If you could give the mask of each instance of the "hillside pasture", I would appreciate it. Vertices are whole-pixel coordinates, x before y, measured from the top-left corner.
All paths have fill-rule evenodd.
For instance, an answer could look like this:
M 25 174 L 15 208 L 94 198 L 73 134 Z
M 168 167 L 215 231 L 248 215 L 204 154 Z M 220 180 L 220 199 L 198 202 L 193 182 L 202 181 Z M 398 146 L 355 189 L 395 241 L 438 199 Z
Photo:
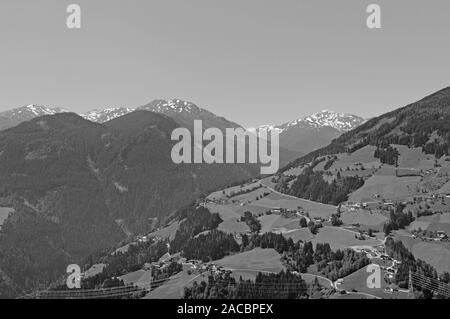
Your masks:
M 327 219 L 328 218 L 337 211 L 337 207 L 330 205 L 314 202 L 282 194 L 276 193 L 271 193 L 271 194 L 260 200 L 251 203 L 254 206 L 258 206 L 263 207 L 268 209 L 277 208 L 282 208 L 292 210 L 297 210 L 300 206 L 304 211 L 308 212 L 311 217 L 315 217 Z
M 317 276 L 318 275 L 301 273 L 302 274 L 300 274 L 303 280 L 305 280 L 306 283 L 311 284 L 315 281 L 316 277 L 320 285 L 326 288 L 332 288 L 332 282 L 326 278 Z
M 435 159 L 433 155 L 423 153 L 422 148 L 409 148 L 404 145 L 393 145 L 398 151 L 400 155 L 398 161 L 398 167 L 421 169 L 430 169 L 434 167 L 434 159 Z
M 277 273 L 283 270 L 284 268 L 281 262 L 281 257 L 279 253 L 273 249 L 267 249 L 255 248 L 255 249 L 248 251 L 224 257 L 224 258 L 214 262 L 215 264 L 223 267 L 226 269 L 234 271 L 260 271 L 275 272 Z
M 348 230 L 343 229 L 339 227 L 334 227 L 326 226 L 319 229 L 319 231 L 316 235 L 312 235 L 308 228 L 306 228 L 284 234 L 284 237 L 291 238 L 295 241 L 299 240 L 306 241 L 311 241 L 314 246 L 318 243 L 326 243 L 330 244 L 331 249 L 336 250 L 340 249 L 342 250 L 348 248 L 352 246 L 373 246 L 378 245 L 382 242 L 376 239 L 370 239 L 360 240 L 355 237 L 356 233 Z
M 314 246 L 318 243 L 329 243 L 331 248 L 334 250 L 341 249 L 345 249 L 351 246 L 370 246 L 379 245 L 380 241 L 373 239 L 360 240 L 355 237 L 355 233 L 338 227 L 325 227 L 320 229 L 319 228 L 319 233 L 315 236 L 312 242 Z
M 368 145 L 350 154 L 344 153 L 337 155 L 338 159 L 336 160 L 330 168 L 330 170 L 340 170 L 340 169 L 344 170 L 348 167 L 351 168 L 355 168 L 360 167 L 361 163 L 366 169 L 374 167 L 376 168 L 380 166 L 380 163 L 378 159 L 374 157 L 374 155 L 376 148 L 375 146 Z
M 174 222 L 173 222 L 167 226 L 161 229 L 156 231 L 149 234 L 150 236 L 159 237 L 163 239 L 168 239 L 173 240 L 181 222 L 176 221 Z
M 230 204 L 218 205 L 220 204 L 212 204 L 210 203 L 205 206 L 210 210 L 211 213 L 217 213 L 220 215 L 221 219 L 225 221 L 234 220 L 240 219 L 243 215 L 243 211 L 242 213 L 239 212 L 239 208 L 242 208 L 238 205 Z
M 122 276 L 118 277 L 121 281 L 122 279 L 125 284 L 126 285 L 130 285 L 130 284 L 139 286 L 143 286 L 151 283 L 152 280 L 151 271 L 143 270 L 139 270 L 137 271 L 131 272 Z
M 264 194 L 270 193 L 271 191 L 265 187 L 262 187 L 255 190 L 245 194 L 235 196 L 230 199 L 240 203 L 245 202 L 243 203 L 250 202 L 257 200 L 259 197 L 264 196 Z
M 443 214 L 435 214 L 431 216 L 423 216 L 415 220 L 408 228 L 410 231 L 419 229 L 423 230 L 436 231 L 444 231 L 450 237 L 450 213 L 445 213 Z
M 409 236 L 398 231 L 395 234 L 395 240 L 401 240 L 402 242 L 409 251 L 413 253 L 413 254 L 416 259 L 420 259 L 428 263 L 434 267 L 439 273 L 445 272 L 450 272 L 450 249 L 446 243 L 432 242 L 426 242 L 419 239 L 414 239 Z
M 283 234 L 283 236 L 287 238 L 291 238 L 294 242 L 301 241 L 305 242 L 314 240 L 314 236 L 307 227 L 293 231 L 289 232 Z
M 417 194 L 418 186 L 421 177 L 398 177 L 390 175 L 374 175 L 367 180 L 364 185 L 349 196 L 349 202 L 369 202 L 374 200 L 375 193 L 377 194 L 382 198 L 388 199 L 409 197 Z
M 240 234 L 246 233 L 250 231 L 250 229 L 246 223 L 244 222 L 238 222 L 234 220 L 229 220 L 221 223 L 218 228 L 221 231 L 228 233 L 235 234 L 233 233 Z
M 285 218 L 280 215 L 272 214 L 270 215 L 265 215 L 258 218 L 260 222 L 262 227 L 261 232 L 264 233 L 269 232 L 273 232 L 284 233 L 288 231 L 298 229 L 300 228 L 299 223 L 299 218 Z
M 398 299 L 403 299 L 407 298 L 407 293 L 402 292 L 387 293 L 383 290 L 389 286 L 383 281 L 384 274 L 384 270 L 381 270 L 381 288 L 369 288 L 367 284 L 367 280 L 370 275 L 366 265 L 366 267 L 360 269 L 353 273 L 348 276 L 344 277 L 342 283 L 338 285 L 338 288 L 348 291 L 352 291 L 354 288 L 357 292 L 369 294 L 380 298 L 387 299 L 393 298 Z
M 414 245 L 412 252 L 416 258 L 421 259 L 432 265 L 436 269 L 438 273 L 450 272 L 450 250 L 446 248 L 440 243 L 425 242 L 421 242 Z
M 204 280 L 207 280 L 204 275 L 190 274 L 186 271 L 183 271 L 169 278 L 167 282 L 148 293 L 143 299 L 179 299 L 183 298 L 184 288 L 190 286 L 195 282 L 199 283 Z
M 349 225 L 355 225 L 357 224 L 361 226 L 375 230 L 382 230 L 385 222 L 388 221 L 388 218 L 379 212 L 375 211 L 361 210 L 356 211 L 352 212 L 351 211 L 345 212 L 341 214 L 341 219 L 344 224 Z
M 271 210 L 271 207 L 267 207 L 250 204 L 248 204 L 246 205 L 237 207 L 236 209 L 236 213 L 240 215 L 238 216 L 243 216 L 246 211 L 248 211 L 255 215 L 259 216 L 260 215 L 264 215 L 266 212 Z
M 106 266 L 106 264 L 100 263 L 99 264 L 95 264 L 93 265 L 85 272 L 84 273 L 83 277 L 86 278 L 88 278 L 96 276 L 98 274 L 102 273 L 104 269 Z
M 243 191 L 250 190 L 260 185 L 260 182 L 251 182 L 253 183 L 239 185 L 223 189 L 223 190 L 218 191 L 214 192 L 207 196 L 207 199 L 213 200 L 216 199 L 223 199 L 229 197 L 233 195 L 233 193 L 237 194 L 238 192 Z
M 14 213 L 14 209 L 12 208 L 4 207 L 0 207 L 0 228 L 9 216 L 10 214 Z
M 290 169 L 284 172 L 283 175 L 288 176 L 297 176 L 301 174 L 303 172 L 304 168 L 303 166 L 299 166 Z
M 443 185 L 439 190 L 439 193 L 450 194 L 450 181 L 449 181 Z

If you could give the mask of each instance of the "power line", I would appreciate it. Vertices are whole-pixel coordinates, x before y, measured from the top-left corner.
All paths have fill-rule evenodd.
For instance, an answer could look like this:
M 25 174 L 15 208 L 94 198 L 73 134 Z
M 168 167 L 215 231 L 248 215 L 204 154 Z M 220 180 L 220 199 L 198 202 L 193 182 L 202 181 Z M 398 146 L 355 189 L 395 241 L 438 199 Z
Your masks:
M 409 281 L 411 291 L 415 287 L 413 286 L 419 287 L 424 290 L 428 290 L 433 292 L 441 296 L 448 298 L 450 298 L 450 286 L 447 284 L 435 278 L 427 277 L 423 274 L 410 272 L 409 277 Z

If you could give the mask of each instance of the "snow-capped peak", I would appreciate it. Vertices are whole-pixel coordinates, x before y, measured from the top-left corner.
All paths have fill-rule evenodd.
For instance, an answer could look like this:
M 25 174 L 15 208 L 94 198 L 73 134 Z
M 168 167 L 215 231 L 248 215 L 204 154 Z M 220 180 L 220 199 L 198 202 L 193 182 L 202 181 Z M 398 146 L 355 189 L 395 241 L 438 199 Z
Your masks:
M 98 110 L 98 109 L 87 112 L 88 113 L 81 114 L 82 117 L 90 121 L 100 123 L 104 123 L 114 119 L 125 115 L 134 111 L 134 109 L 132 108 L 120 107 L 110 107 L 102 110 Z
M 29 120 L 36 117 L 47 115 L 52 115 L 57 113 L 68 112 L 61 108 L 55 108 L 34 104 L 30 104 L 25 106 L 17 108 L 12 109 L 4 112 L 2 112 L 2 116 L 9 118 L 12 120 L 18 120 L 16 121 L 25 120 Z
M 178 99 L 172 99 L 167 101 L 163 100 L 155 100 L 148 104 L 137 109 L 149 110 L 148 111 L 165 114 L 170 113 L 197 113 L 203 111 L 193 103 L 184 100 Z
M 280 133 L 285 131 L 294 127 L 317 128 L 330 127 L 335 129 L 341 132 L 349 131 L 360 125 L 364 122 L 364 119 L 360 117 L 354 115 L 342 113 L 338 113 L 327 109 L 321 111 L 305 117 L 286 123 L 277 126 L 273 125 L 264 125 L 260 127 L 270 130 L 276 129 Z

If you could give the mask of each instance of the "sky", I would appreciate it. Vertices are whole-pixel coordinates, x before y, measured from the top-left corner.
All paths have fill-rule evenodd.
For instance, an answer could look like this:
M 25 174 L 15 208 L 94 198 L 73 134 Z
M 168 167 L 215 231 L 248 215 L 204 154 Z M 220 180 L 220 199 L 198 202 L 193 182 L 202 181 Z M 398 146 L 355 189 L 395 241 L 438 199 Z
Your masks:
M 450 85 L 450 0 L 339 0 L 72 0 L 0 0 L 0 111 L 31 104 L 61 107 L 78 112 L 107 107 L 137 107 L 156 99 L 181 98 L 245 126 L 284 123 L 326 109 L 359 115 L 366 118 L 378 115 L 405 105 Z M 66 7 L 73 3 L 81 5 L 82 28 L 78 30 L 68 29 Z M 382 29 L 368 29 L 366 8 L 372 2 L 381 6 Z

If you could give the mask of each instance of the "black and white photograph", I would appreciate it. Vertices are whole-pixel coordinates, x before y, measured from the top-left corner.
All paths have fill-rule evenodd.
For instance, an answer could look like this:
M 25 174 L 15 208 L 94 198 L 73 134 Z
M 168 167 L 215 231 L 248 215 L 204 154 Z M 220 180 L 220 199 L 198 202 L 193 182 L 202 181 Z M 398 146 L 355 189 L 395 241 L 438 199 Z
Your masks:
M 446 0 L 75 0 L 0 0 L 0 299 L 88 299 L 141 300 L 149 305 L 166 305 L 166 314 L 215 318 L 236 315 L 280 316 L 295 299 L 305 308 L 313 299 L 328 303 L 344 300 L 379 300 L 450 299 L 450 2 Z

